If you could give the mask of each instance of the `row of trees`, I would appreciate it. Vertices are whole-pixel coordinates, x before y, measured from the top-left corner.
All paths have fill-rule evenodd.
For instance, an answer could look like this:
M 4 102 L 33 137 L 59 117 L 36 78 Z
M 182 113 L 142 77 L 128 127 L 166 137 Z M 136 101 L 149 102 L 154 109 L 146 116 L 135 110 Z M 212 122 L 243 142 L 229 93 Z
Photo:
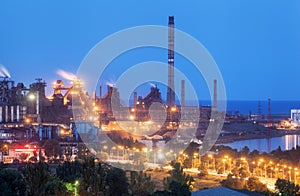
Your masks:
M 174 169 L 170 172 L 170 176 L 165 178 L 163 182 L 164 184 L 165 190 L 156 190 L 156 184 L 151 178 L 151 176 L 143 172 L 129 171 L 127 172 L 121 169 L 115 168 L 103 163 L 95 162 L 94 157 L 90 157 L 81 162 L 77 161 L 73 162 L 65 162 L 57 167 L 55 172 L 52 171 L 48 164 L 42 162 L 34 163 L 28 163 L 17 171 L 5 168 L 6 167 L 0 167 L 0 192 L 4 195 L 30 195 L 34 196 L 51 195 L 59 196 L 76 195 L 133 195 L 143 196 L 148 195 L 190 195 L 193 182 L 193 178 L 183 172 L 183 169 L 178 162 L 174 165 Z
M 268 190 L 266 185 L 260 182 L 258 178 L 254 177 L 250 177 L 249 179 L 240 179 L 236 178 L 235 179 L 233 175 L 228 175 L 226 180 L 222 181 L 223 186 L 235 189 L 243 189 L 257 192 L 272 196 L 278 195 L 295 196 L 299 196 L 300 194 L 300 189 L 299 185 L 296 185 L 296 184 L 284 179 L 277 179 L 276 183 L 275 184 L 275 192 L 271 192 Z

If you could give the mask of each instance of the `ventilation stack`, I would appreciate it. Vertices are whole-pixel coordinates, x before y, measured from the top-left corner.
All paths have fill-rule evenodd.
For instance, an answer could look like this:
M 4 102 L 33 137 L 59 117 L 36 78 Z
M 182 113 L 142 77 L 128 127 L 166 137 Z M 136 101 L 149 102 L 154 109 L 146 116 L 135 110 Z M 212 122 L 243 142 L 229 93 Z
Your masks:
M 174 76 L 174 16 L 169 16 L 168 29 L 168 80 L 167 99 L 167 105 L 170 106 L 174 106 L 175 104 L 175 99 Z
M 102 86 L 100 86 L 100 100 L 102 97 Z
M 133 106 L 136 107 L 137 101 L 137 92 L 134 92 L 134 102 Z
M 181 80 L 181 107 L 184 107 L 185 105 L 185 80 Z
M 213 102 L 213 108 L 217 108 L 217 80 L 214 80 L 214 87 Z

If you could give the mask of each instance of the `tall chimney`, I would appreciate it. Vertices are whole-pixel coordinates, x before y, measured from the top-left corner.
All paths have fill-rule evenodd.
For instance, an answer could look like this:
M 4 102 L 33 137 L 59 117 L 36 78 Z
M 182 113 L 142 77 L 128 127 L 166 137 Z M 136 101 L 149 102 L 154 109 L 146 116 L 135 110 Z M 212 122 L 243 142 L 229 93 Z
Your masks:
M 2 110 L 2 106 L 0 106 L 0 120 L 1 124 L 3 121 Z
M 169 16 L 168 29 L 168 80 L 167 99 L 167 105 L 171 106 L 175 105 L 175 94 L 174 89 L 175 91 L 174 84 L 174 16 Z
M 9 117 L 8 112 L 8 106 L 6 104 L 5 109 L 5 122 L 8 122 Z
M 181 80 L 181 107 L 184 107 L 185 105 L 185 80 Z
M 14 122 L 14 106 L 11 106 L 11 117 L 10 121 L 13 122 Z
M 94 102 L 98 101 L 97 100 L 97 98 L 96 91 L 93 92 Z
M 100 86 L 100 100 L 102 97 L 102 86 Z
M 217 108 L 217 80 L 214 80 L 214 87 L 213 102 L 213 108 Z
M 19 122 L 20 120 L 20 107 L 18 104 L 16 107 L 16 121 Z
M 134 102 L 133 106 L 135 107 L 137 102 L 137 92 L 134 92 Z
M 271 120 L 271 100 L 272 99 L 268 98 L 268 111 L 267 120 L 269 124 Z

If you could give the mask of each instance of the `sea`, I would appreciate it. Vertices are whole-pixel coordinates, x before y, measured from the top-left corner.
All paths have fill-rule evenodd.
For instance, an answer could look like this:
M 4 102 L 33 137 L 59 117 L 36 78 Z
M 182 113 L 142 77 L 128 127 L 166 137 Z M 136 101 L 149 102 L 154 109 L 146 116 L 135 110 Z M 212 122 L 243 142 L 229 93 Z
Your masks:
M 256 139 L 236 141 L 230 143 L 222 144 L 240 150 L 245 146 L 248 146 L 251 151 L 256 150 L 260 152 L 269 152 L 276 149 L 280 146 L 282 150 L 289 150 L 296 147 L 298 145 L 300 145 L 300 135 L 284 135 L 286 136 L 272 138 L 268 139 L 264 138 L 262 139 Z M 241 114 L 247 114 L 251 113 L 254 114 L 258 113 L 258 105 L 260 102 L 261 113 L 266 115 L 268 112 L 268 100 L 246 101 L 236 101 L 232 100 L 227 102 L 227 113 L 238 111 L 240 115 Z M 270 104 L 271 110 L 271 115 L 274 116 L 278 115 L 283 116 L 289 117 L 291 109 L 300 109 L 300 101 L 280 100 L 271 100 Z M 202 105 L 210 104 L 210 101 L 203 101 L 199 103 Z
M 227 107 L 226 111 L 229 112 L 233 112 L 237 111 L 241 114 L 250 114 L 248 113 L 257 114 L 258 112 L 258 105 L 260 102 L 261 113 L 263 114 L 267 114 L 268 112 L 268 101 L 266 100 L 252 100 L 248 101 L 240 100 L 228 100 L 227 103 Z M 289 115 L 292 108 L 293 109 L 300 109 L 300 98 L 299 101 L 281 100 L 271 100 L 270 104 L 271 108 L 271 114 L 285 114 Z M 200 101 L 199 104 L 203 106 L 207 105 L 211 105 L 211 101 Z
M 251 150 L 249 151 L 257 150 L 260 152 L 270 152 L 277 149 L 280 145 L 281 150 L 289 150 L 298 146 L 300 146 L 300 135 L 293 134 L 295 135 L 286 135 L 279 137 L 256 139 L 245 140 L 235 141 L 230 143 L 222 144 L 218 144 L 228 146 L 239 151 L 244 147 L 246 146 Z

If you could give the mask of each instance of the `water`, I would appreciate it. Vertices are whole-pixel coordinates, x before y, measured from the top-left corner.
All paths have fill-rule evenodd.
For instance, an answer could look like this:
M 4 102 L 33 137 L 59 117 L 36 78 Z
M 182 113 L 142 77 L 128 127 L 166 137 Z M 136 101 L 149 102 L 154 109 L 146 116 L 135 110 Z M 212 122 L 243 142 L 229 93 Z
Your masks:
M 267 114 L 268 110 L 268 102 L 267 100 L 253 101 L 244 101 L 232 100 L 228 100 L 227 103 L 227 111 L 239 111 L 241 115 L 242 114 L 247 114 L 251 111 L 252 115 L 258 112 L 258 102 L 260 102 L 261 106 L 261 113 L 263 114 Z M 300 108 L 300 101 L 293 101 L 279 100 L 281 101 L 275 100 L 271 100 L 271 114 L 290 114 L 290 109 Z M 212 103 L 209 101 L 200 101 L 200 105 L 209 105 Z
M 264 138 L 265 139 L 259 139 L 243 140 L 225 144 L 220 144 L 223 145 L 230 146 L 231 148 L 236 149 L 240 151 L 243 147 L 248 146 L 251 152 L 252 151 L 256 149 L 260 152 L 269 152 L 276 149 L 280 146 L 282 150 L 289 150 L 296 147 L 298 144 L 300 147 L 300 135 L 284 135 L 286 136 L 272 138 L 268 139 Z M 269 145 L 270 143 L 270 147 L 269 149 Z

